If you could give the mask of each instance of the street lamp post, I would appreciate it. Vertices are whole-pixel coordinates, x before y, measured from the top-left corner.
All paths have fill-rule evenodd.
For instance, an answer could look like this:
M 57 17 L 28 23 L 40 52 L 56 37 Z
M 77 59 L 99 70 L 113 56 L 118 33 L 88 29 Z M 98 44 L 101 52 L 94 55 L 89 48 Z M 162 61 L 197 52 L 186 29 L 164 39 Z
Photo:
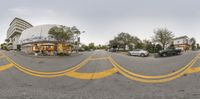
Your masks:
M 75 37 L 77 41 L 76 42 L 76 52 L 78 55 L 79 51 L 80 38 L 78 33 Z M 83 33 L 85 33 L 85 31 L 80 32 Z

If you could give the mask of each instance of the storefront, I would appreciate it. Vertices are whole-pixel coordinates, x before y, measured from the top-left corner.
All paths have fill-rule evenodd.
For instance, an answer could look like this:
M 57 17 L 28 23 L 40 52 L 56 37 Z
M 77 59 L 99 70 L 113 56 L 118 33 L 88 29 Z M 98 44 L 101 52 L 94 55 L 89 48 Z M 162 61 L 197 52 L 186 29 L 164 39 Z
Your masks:
M 47 43 L 35 43 L 31 44 L 28 44 L 22 45 L 22 51 L 26 53 L 27 54 L 34 54 L 36 53 L 42 55 L 55 55 L 60 53 L 69 54 L 70 54 L 72 49 L 70 45 L 68 44 L 63 44 Z
M 41 25 L 43 26 L 38 26 L 30 28 L 22 32 L 22 34 L 20 38 L 21 50 L 21 51 L 26 53 L 26 54 L 43 55 L 51 55 L 66 54 L 70 54 L 72 51 L 72 46 L 70 42 L 58 42 L 48 34 L 49 29 L 57 25 Z

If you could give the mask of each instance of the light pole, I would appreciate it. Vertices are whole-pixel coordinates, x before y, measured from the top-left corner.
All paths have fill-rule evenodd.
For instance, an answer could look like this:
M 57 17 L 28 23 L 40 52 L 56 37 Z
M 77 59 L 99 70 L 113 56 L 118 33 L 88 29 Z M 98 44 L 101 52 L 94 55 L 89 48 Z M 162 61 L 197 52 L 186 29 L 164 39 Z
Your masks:
M 78 54 L 79 53 L 79 49 L 80 39 L 79 35 L 81 34 L 77 34 L 75 37 L 77 41 L 75 42 L 76 46 L 76 53 Z M 85 31 L 81 31 L 83 32 L 79 32 L 81 33 L 85 33 Z

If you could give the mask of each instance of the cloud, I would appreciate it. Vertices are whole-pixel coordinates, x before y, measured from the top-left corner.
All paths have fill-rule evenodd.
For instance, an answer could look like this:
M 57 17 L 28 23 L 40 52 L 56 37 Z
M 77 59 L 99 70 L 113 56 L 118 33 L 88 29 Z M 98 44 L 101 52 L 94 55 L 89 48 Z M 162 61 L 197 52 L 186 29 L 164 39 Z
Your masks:
M 32 14 L 31 10 L 30 9 L 22 8 L 13 8 L 8 10 L 13 14 L 17 15 L 21 15 L 23 16 L 26 15 L 24 16 Z
M 12 13 L 10 14 L 13 14 L 17 16 L 26 16 L 37 15 L 41 15 L 45 16 L 50 15 L 55 15 L 56 14 L 55 11 L 51 10 L 51 9 L 37 8 L 22 7 L 14 7 L 16 8 L 12 8 L 8 10 Z

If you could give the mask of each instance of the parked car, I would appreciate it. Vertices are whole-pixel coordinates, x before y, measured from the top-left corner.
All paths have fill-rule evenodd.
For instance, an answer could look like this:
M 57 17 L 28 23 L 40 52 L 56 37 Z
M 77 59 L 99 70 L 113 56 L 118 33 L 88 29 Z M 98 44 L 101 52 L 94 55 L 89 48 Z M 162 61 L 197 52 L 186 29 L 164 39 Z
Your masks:
M 107 50 L 110 52 L 116 52 L 116 49 L 112 48 Z
M 162 50 L 158 52 L 158 55 L 161 56 L 165 57 L 166 56 L 179 55 L 181 53 L 181 49 L 165 49 L 167 50 Z
M 149 55 L 149 52 L 145 50 L 141 49 L 136 49 L 132 51 L 128 51 L 128 55 L 133 56 L 138 56 L 145 57 Z

